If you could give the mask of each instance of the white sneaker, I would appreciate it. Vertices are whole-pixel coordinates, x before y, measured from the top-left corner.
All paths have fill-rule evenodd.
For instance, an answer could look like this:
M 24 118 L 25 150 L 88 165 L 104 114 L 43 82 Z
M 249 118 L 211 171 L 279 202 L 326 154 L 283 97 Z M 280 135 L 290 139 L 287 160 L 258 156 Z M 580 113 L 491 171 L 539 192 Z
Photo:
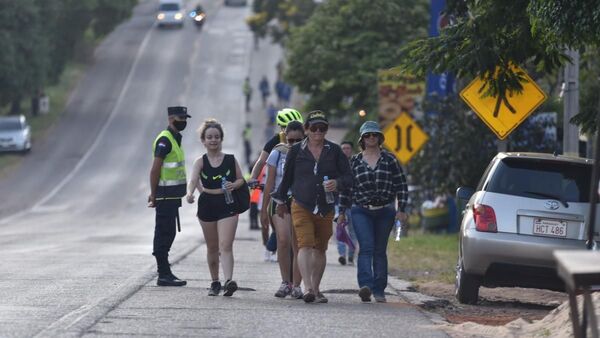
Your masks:
M 291 297 L 294 299 L 303 299 L 303 292 L 300 286 L 296 287 L 293 287 L 291 294 Z
M 266 250 L 264 254 L 264 262 L 268 262 L 271 261 L 271 252 L 267 250 Z
M 276 252 L 271 252 L 270 255 L 270 261 L 272 262 L 276 262 L 278 261 Z

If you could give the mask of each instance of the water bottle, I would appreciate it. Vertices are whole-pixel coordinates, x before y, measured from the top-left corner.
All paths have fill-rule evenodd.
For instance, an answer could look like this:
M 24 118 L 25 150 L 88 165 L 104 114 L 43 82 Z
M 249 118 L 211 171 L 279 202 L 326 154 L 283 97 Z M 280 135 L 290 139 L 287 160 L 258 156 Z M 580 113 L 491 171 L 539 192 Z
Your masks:
M 333 192 L 329 192 L 325 191 L 325 199 L 328 204 L 331 204 L 335 203 L 335 198 Z M 329 176 L 324 176 L 324 183 L 329 180 L 328 177 Z
M 234 202 L 233 197 L 231 191 L 228 191 L 226 188 L 226 183 L 227 181 L 223 176 L 222 181 L 222 189 L 224 193 L 225 199 L 226 204 L 231 204 Z
M 395 222 L 396 234 L 395 241 L 400 241 L 402 234 L 402 223 L 400 220 L 396 220 Z

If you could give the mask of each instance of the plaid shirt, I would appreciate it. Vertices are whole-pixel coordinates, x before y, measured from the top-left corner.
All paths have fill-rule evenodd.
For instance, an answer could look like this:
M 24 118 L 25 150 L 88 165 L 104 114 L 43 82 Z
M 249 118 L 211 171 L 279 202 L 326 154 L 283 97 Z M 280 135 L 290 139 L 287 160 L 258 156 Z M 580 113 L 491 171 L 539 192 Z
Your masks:
M 344 191 L 340 194 L 340 205 L 342 209 L 348 209 L 353 203 L 357 205 L 386 205 L 392 203 L 397 197 L 398 205 L 398 210 L 404 212 L 407 204 L 408 195 L 406 178 L 400 165 L 396 158 L 389 151 L 382 150 L 381 155 L 374 169 L 371 169 L 363 159 L 362 153 L 358 153 L 351 158 L 350 163 L 353 175 L 353 184 L 352 189 Z

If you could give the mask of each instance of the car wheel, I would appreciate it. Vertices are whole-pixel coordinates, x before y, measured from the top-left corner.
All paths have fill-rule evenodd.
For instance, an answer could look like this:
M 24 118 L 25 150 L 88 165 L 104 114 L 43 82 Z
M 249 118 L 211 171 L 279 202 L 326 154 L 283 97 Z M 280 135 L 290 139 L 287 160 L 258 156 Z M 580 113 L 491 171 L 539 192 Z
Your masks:
M 480 285 L 480 281 L 478 277 L 465 272 L 464 267 L 462 261 L 462 257 L 459 256 L 456 269 L 455 290 L 455 295 L 458 301 L 463 304 L 476 304 L 478 300 L 479 289 Z

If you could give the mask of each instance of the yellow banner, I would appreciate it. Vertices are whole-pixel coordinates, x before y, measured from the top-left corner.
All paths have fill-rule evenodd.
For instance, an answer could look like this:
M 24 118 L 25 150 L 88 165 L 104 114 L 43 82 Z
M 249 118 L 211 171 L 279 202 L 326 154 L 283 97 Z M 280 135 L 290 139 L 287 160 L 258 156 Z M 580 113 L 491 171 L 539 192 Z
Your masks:
M 421 106 L 425 90 L 425 82 L 421 79 L 401 71 L 399 68 L 390 68 L 392 69 L 379 70 L 378 73 L 379 119 L 380 125 L 384 127 L 393 122 L 399 117 L 402 112 L 409 113 L 416 118 L 420 118 L 423 114 Z

